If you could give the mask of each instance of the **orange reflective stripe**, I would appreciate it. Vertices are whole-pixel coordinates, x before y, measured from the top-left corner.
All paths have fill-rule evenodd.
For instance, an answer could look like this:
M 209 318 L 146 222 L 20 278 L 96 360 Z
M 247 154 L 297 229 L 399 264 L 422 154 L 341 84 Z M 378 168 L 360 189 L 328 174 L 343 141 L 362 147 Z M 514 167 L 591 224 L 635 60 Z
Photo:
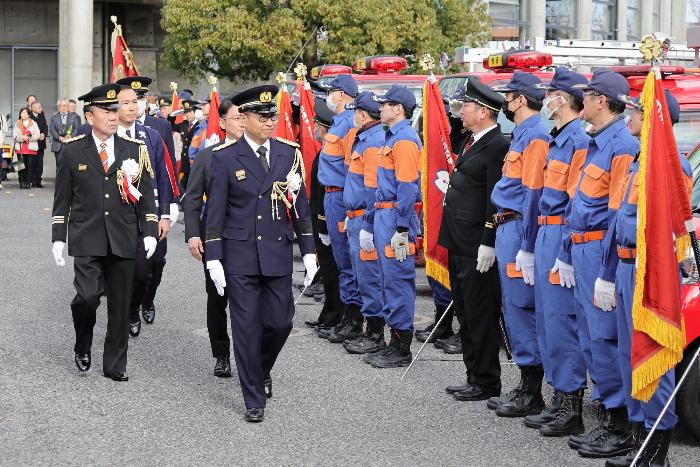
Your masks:
M 420 152 L 416 143 L 408 140 L 399 140 L 394 145 L 392 151 L 395 167 L 395 175 L 398 181 L 403 182 L 413 182 L 417 180 L 420 168 Z
M 605 197 L 609 195 L 610 175 L 607 171 L 591 163 L 584 170 L 583 180 L 582 181 L 580 187 L 581 192 L 590 197 L 597 198 Z
M 634 205 L 638 204 L 639 195 L 638 190 L 638 173 L 635 173 L 631 181 L 632 185 L 630 188 L 628 199 L 628 204 Z M 626 190 L 627 185 L 626 183 L 625 190 Z
M 623 154 L 614 157 L 611 164 L 609 188 L 609 193 L 608 207 L 616 210 L 620 207 L 624 194 L 624 181 L 626 176 L 633 161 L 633 156 L 627 154 Z
M 514 151 L 509 151 L 506 155 L 503 168 L 503 175 L 510 178 L 519 179 L 522 177 L 522 162 L 521 153 Z
M 377 170 L 379 163 L 379 154 L 380 148 L 371 147 L 366 149 L 363 155 L 364 165 L 364 181 L 365 187 L 372 188 L 377 188 Z
M 567 188 L 567 192 L 570 198 L 573 198 L 578 187 L 578 184 L 581 177 L 581 173 L 587 154 L 587 149 L 580 149 L 574 152 L 570 166 L 570 170 Z
M 527 187 L 534 190 L 541 189 L 544 185 L 544 174 L 546 162 L 546 158 L 549 150 L 549 145 L 546 141 L 539 139 L 535 139 L 530 142 L 523 152 L 523 166 L 522 183 Z
M 324 138 L 325 139 L 322 152 L 323 151 L 326 155 L 336 157 L 343 157 L 345 156 L 342 142 L 338 136 L 330 133 L 327 133 Z
M 564 162 L 557 160 L 550 160 L 545 171 L 544 186 L 551 189 L 559 191 L 563 191 L 567 190 L 569 180 L 568 178 L 570 166 Z

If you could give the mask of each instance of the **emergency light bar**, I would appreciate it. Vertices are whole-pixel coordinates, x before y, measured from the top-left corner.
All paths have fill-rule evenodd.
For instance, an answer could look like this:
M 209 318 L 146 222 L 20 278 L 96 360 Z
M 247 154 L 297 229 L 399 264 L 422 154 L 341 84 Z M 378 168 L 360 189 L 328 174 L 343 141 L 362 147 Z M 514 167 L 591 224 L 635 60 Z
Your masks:
M 539 69 L 553 64 L 552 54 L 545 53 L 529 50 L 524 50 L 512 49 L 502 53 L 490 55 L 483 59 L 483 67 L 497 72 L 508 72 L 514 70 Z
M 407 69 L 408 65 L 406 59 L 398 56 L 371 56 L 359 59 L 355 63 L 353 68 L 355 72 L 362 74 L 398 74 L 399 71 Z
M 351 74 L 353 71 L 351 67 L 349 66 L 337 64 L 329 64 L 313 67 L 310 71 L 310 78 L 314 79 L 318 79 L 319 77 L 326 76 L 342 74 Z
M 651 70 L 651 65 L 641 65 L 639 66 L 617 66 L 607 67 L 611 70 L 625 77 L 641 76 L 646 77 Z M 679 75 L 686 73 L 686 69 L 681 66 L 660 66 L 660 72 L 662 76 Z

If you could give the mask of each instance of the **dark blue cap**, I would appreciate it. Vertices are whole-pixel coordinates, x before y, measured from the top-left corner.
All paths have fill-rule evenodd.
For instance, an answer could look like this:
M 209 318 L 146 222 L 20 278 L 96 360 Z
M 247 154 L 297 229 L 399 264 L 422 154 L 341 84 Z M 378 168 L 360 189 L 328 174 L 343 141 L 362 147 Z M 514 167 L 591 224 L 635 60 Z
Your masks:
M 372 92 L 368 91 L 362 91 L 356 96 L 355 101 L 346 105 L 346 109 L 352 110 L 357 109 L 364 110 L 375 115 L 379 115 L 379 109 L 380 105 L 377 100 L 377 96 Z
M 490 109 L 496 112 L 500 111 L 504 98 L 490 87 L 474 77 L 469 76 L 462 92 L 462 97 L 458 100 L 462 100 L 466 102 L 474 102 L 479 105 Z
M 248 89 L 237 94 L 231 99 L 232 103 L 237 106 L 240 112 L 269 113 L 277 113 L 275 98 L 278 92 L 278 87 L 273 85 L 262 85 Z
M 533 74 L 523 72 L 518 70 L 514 72 L 510 81 L 507 85 L 497 86 L 493 88 L 495 91 L 504 93 L 511 92 L 516 92 L 530 97 L 541 102 L 544 98 L 546 93 L 544 89 L 540 89 L 536 86 L 543 83 L 538 77 Z
M 574 85 L 574 88 L 579 89 L 582 91 L 591 90 L 596 91 L 609 98 L 619 100 L 617 96 L 625 95 L 629 95 L 629 85 L 627 81 L 622 75 L 605 68 L 601 68 L 594 72 L 590 83 L 586 84 L 580 84 Z
M 137 95 L 142 96 L 149 92 L 148 86 L 151 84 L 152 80 L 151 78 L 143 76 L 135 76 L 133 77 L 127 77 L 117 80 L 115 83 L 125 87 L 128 87 L 135 91 Z
M 82 101 L 83 101 L 85 106 L 91 106 L 100 107 L 109 110 L 117 110 L 120 106 L 117 97 L 118 94 L 121 89 L 121 85 L 114 83 L 106 84 L 94 87 L 91 91 L 77 98 Z
M 588 81 L 583 75 L 565 67 L 560 67 L 556 69 L 554 77 L 548 85 L 543 83 L 536 86 L 538 89 L 542 89 L 546 91 L 559 90 L 571 95 L 579 99 L 583 100 L 583 90 L 573 87 L 580 84 L 587 85 Z
M 335 77 L 329 82 L 324 82 L 319 85 L 327 91 L 341 90 L 346 94 L 354 98 L 358 93 L 358 88 L 357 84 L 354 79 L 350 74 L 340 74 Z
M 188 90 L 182 90 L 178 95 L 179 99 L 193 100 L 194 98 L 193 94 L 187 91 Z
M 669 114 L 672 124 L 678 123 L 680 115 L 680 106 L 677 100 L 669 90 L 665 89 L 664 91 L 666 99 Z M 639 97 L 635 98 L 625 95 L 620 95 L 617 99 L 641 112 L 642 108 Z
M 382 96 L 378 96 L 376 101 L 381 104 L 389 102 L 400 104 L 407 110 L 413 110 L 416 106 L 416 99 L 414 93 L 404 86 L 395 84 Z

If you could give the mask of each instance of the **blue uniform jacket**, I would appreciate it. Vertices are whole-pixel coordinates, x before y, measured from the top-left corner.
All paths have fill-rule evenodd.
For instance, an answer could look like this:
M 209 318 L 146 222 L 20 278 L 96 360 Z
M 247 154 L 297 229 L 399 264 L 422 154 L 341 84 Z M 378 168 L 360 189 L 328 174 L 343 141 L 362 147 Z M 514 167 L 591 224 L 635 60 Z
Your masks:
M 614 239 L 613 232 L 607 229 L 614 225 L 615 217 L 623 198 L 624 181 L 635 154 L 639 153 L 639 142 L 629 131 L 622 116 L 618 116 L 614 121 L 597 133 L 593 134 L 590 140 L 587 155 L 577 189 L 571 203 L 571 212 L 568 224 L 573 232 L 596 231 L 600 230 L 607 231 L 603 240 L 603 262 L 607 263 L 605 252 L 609 252 Z M 605 270 L 601 270 L 599 276 L 610 282 L 614 282 L 615 268 L 610 268 Z
M 324 142 L 319 157 L 319 161 L 318 178 L 321 184 L 327 187 L 343 187 L 348 170 L 347 161 L 355 134 L 354 129 L 354 110 L 346 110 L 333 117 L 332 125 L 328 132 L 324 138 Z
M 135 124 L 136 132 L 136 138 L 145 142 L 149 153 L 150 159 L 154 172 L 154 176 L 152 182 L 158 205 L 158 211 L 160 215 L 169 215 L 170 211 L 170 204 L 173 200 L 173 193 L 169 177 L 165 160 L 165 147 L 159 133 L 155 130 L 141 124 L 137 121 Z
M 498 212 L 513 211 L 522 215 L 522 238 L 520 249 L 529 252 L 533 252 L 537 236 L 539 209 L 538 205 L 544 185 L 544 172 L 549 145 L 549 136 L 545 128 L 542 124 L 540 115 L 536 114 L 523 121 L 513 129 L 511 145 L 505 159 L 502 178 L 495 186 L 491 195 L 492 204 L 497 208 Z
M 412 128 L 410 120 L 405 119 L 387 130 L 385 144 L 379 155 L 379 165 L 377 171 L 377 188 L 375 196 L 376 202 L 395 202 L 397 206 L 397 227 L 408 228 L 412 216 L 415 211 L 415 203 L 421 200 L 420 182 L 421 154 L 422 145 L 415 130 Z M 372 205 L 372 209 L 368 209 L 363 217 L 363 229 L 369 232 L 373 232 L 375 210 Z
M 362 131 L 357 134 L 353 145 L 348 172 L 343 193 L 343 200 L 347 210 L 358 210 L 373 206 L 377 184 L 377 172 L 380 149 L 384 147 L 385 141 L 385 132 L 381 123 L 377 122 L 372 126 Z
M 275 211 L 271 198 L 273 182 L 284 181 L 291 170 L 298 150 L 295 146 L 274 139 L 270 139 L 270 170 L 267 174 L 246 139 L 242 139 L 231 145 L 223 145 L 214 149 L 208 195 L 205 252 L 207 260 L 221 260 L 226 274 L 245 275 L 284 276 L 293 273 L 293 239 L 296 231 L 302 255 L 314 252 L 310 213 L 305 189 L 302 183 L 295 206 L 288 213 L 283 202 L 279 201 Z

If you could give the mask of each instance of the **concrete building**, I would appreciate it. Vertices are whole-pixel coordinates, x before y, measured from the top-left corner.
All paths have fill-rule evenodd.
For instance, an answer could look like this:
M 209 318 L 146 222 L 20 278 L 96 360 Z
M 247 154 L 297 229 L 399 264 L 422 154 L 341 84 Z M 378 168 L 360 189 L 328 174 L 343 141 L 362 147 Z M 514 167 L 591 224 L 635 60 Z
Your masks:
M 595 39 L 618 40 L 638 40 L 644 35 L 654 32 L 663 32 L 672 36 L 674 41 L 685 42 L 687 24 L 686 19 L 687 0 L 489 0 L 489 12 L 493 19 L 493 41 L 514 40 L 524 42 L 536 37 L 544 37 L 548 39 Z
M 30 93 L 38 95 L 47 113 L 54 113 L 56 99 L 60 96 L 75 98 L 94 85 L 108 80 L 111 66 L 110 40 L 112 29 L 109 16 L 116 15 L 142 74 L 156 78 L 154 89 L 159 93 L 169 94 L 169 81 L 177 81 L 181 89 L 188 87 L 195 90 L 197 97 L 203 97 L 208 92 L 206 83 L 187 83 L 175 72 L 164 67 L 159 59 L 165 33 L 160 26 L 160 10 L 164 0 L 0 0 L 0 113 L 12 115 L 11 122 Z M 655 31 L 669 32 L 677 41 L 685 41 L 686 19 L 686 0 L 484 0 L 489 2 L 489 11 L 494 20 L 493 40 L 519 40 L 524 42 L 536 37 L 594 39 L 638 39 L 644 34 Z M 222 83 L 220 89 L 224 95 L 233 90 L 232 86 Z

